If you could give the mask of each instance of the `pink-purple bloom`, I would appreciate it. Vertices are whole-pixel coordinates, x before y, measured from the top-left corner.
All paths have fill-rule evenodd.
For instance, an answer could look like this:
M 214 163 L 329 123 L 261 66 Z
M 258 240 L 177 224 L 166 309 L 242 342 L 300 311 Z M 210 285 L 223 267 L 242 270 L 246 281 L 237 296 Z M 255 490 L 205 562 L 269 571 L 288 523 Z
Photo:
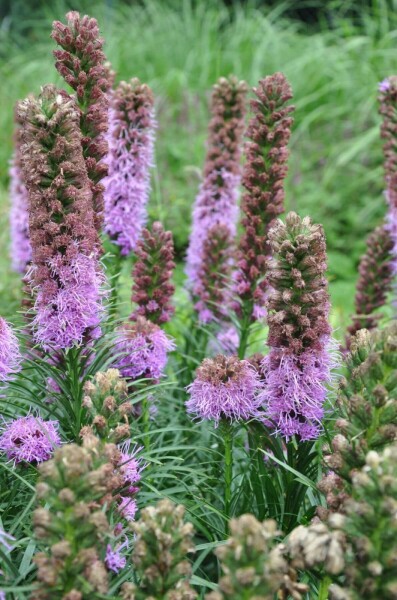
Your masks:
M 118 509 L 120 513 L 126 520 L 131 521 L 135 519 L 136 513 L 138 509 L 135 499 L 128 497 L 121 496 L 119 506 L 118 504 Z
M 20 417 L 10 422 L 6 422 L 1 426 L 0 445 L 0 451 L 5 452 L 8 459 L 13 460 L 17 463 L 24 462 L 37 463 L 48 460 L 52 456 L 54 449 L 62 443 L 58 432 L 59 424 L 57 421 L 45 421 L 40 417 L 32 415 L 24 417 Z
M 308 440 L 317 438 L 321 430 L 321 423 L 324 416 L 324 404 L 327 394 L 326 384 L 331 381 L 330 373 L 334 363 L 325 345 L 329 341 L 327 337 L 324 341 L 324 351 L 320 353 L 312 350 L 308 350 L 298 355 L 290 354 L 282 350 L 272 349 L 270 354 L 264 358 L 263 369 L 265 373 L 265 389 L 262 398 L 267 409 L 267 417 L 280 433 L 288 439 L 295 435 L 299 435 L 301 440 Z
M 14 156 L 10 170 L 10 198 L 11 202 L 10 217 L 10 231 L 11 245 L 10 249 L 12 268 L 19 273 L 25 273 L 27 265 L 31 261 L 32 251 L 29 236 L 28 194 L 27 190 L 23 182 L 20 167 Z
M 108 163 L 109 167 L 108 176 L 104 179 L 105 191 L 105 230 L 120 249 L 122 255 L 127 255 L 135 248 L 147 219 L 147 206 L 150 190 L 150 169 L 154 164 L 154 131 L 156 126 L 152 92 L 148 86 L 140 83 L 138 79 L 132 79 L 130 83 L 121 82 L 111 96 L 108 137 L 109 148 Z
M 212 359 L 206 358 L 197 370 L 195 380 L 187 388 L 190 397 L 186 404 L 187 412 L 202 420 L 206 419 L 215 421 L 216 426 L 222 418 L 232 421 L 242 419 L 246 420 L 258 416 L 261 402 L 258 396 L 261 386 L 258 374 L 248 361 L 240 360 L 235 356 L 227 357 L 222 355 L 218 355 Z
M 99 300 L 102 294 L 102 286 L 104 282 L 104 275 L 98 268 L 96 256 L 88 256 L 76 252 L 76 256 L 71 260 L 59 254 L 47 261 L 48 266 L 51 271 L 51 279 L 46 282 L 39 288 L 35 303 L 36 314 L 32 322 L 34 328 L 36 332 L 36 339 L 45 349 L 58 348 L 67 348 L 82 343 L 86 334 L 90 332 L 90 339 L 94 339 L 100 335 L 99 323 L 103 308 Z M 34 266 L 30 274 L 34 282 Z M 52 281 L 58 281 L 55 286 Z
M 116 366 L 125 378 L 134 379 L 144 377 L 157 380 L 164 375 L 164 371 L 167 361 L 168 352 L 172 351 L 175 347 L 174 343 L 159 326 L 147 320 L 143 317 L 138 317 L 136 321 L 126 324 L 120 329 L 115 350 L 119 356 L 116 361 Z
M 111 545 L 108 543 L 106 552 L 105 561 L 107 568 L 115 573 L 117 573 L 123 569 L 126 565 L 126 557 L 121 554 L 121 546 L 115 549 L 112 549 Z
M 141 480 L 141 472 L 144 467 L 140 458 L 137 456 L 142 449 L 142 447 L 135 446 L 131 449 L 131 443 L 129 439 L 121 446 L 120 471 L 124 479 L 124 483 L 130 486 L 133 486 Z
M 18 341 L 10 325 L 0 316 L 0 384 L 9 381 L 15 373 L 19 370 L 21 358 Z

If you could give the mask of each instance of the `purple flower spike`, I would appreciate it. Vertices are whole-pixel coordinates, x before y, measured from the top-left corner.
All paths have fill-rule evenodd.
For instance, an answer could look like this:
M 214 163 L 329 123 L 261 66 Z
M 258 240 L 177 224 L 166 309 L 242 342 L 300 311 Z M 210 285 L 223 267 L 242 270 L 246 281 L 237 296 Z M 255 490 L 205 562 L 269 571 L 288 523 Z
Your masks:
M 18 341 L 10 326 L 1 316 L 0 318 L 0 384 L 3 382 L 9 381 L 15 373 L 19 370 L 21 358 Z
M 134 521 L 138 508 L 135 500 L 130 497 L 121 497 L 121 500 L 119 504 L 118 509 L 120 513 L 125 519 L 129 521 Z
M 113 93 L 111 100 L 109 132 L 108 131 L 109 153 L 108 161 L 109 165 L 108 176 L 105 180 L 105 230 L 116 244 L 120 247 L 122 255 L 127 255 L 136 247 L 147 218 L 146 206 L 149 198 L 150 188 L 150 169 L 154 164 L 154 131 L 156 126 L 153 95 L 149 87 L 136 79 L 132 79 L 130 83 L 121 82 Z
M 35 296 L 33 327 L 35 338 L 45 349 L 58 350 L 65 349 L 97 337 L 102 311 L 102 296 L 100 288 L 104 277 L 97 259 L 97 233 L 95 229 L 92 195 L 82 148 L 82 137 L 79 125 L 79 114 L 72 99 L 49 84 L 43 88 L 39 98 L 30 97 L 18 105 L 18 113 L 23 125 L 22 133 L 21 160 L 25 183 L 29 194 L 29 226 L 32 249 L 32 267 L 29 274 L 29 282 Z
M 200 320 L 209 321 L 213 318 L 213 306 L 210 302 L 211 298 L 206 298 L 207 286 L 213 282 L 208 276 L 207 268 L 208 248 L 205 252 L 205 243 L 215 246 L 211 239 L 220 224 L 223 228 L 222 235 L 226 243 L 231 243 L 235 237 L 238 214 L 238 190 L 241 178 L 240 156 L 244 122 L 247 88 L 246 83 L 232 76 L 226 79 L 221 77 L 213 89 L 211 104 L 211 120 L 209 124 L 207 147 L 203 180 L 194 204 L 192 226 L 187 257 L 186 271 L 193 296 L 198 296 L 201 304 L 196 307 L 200 315 Z M 227 266 L 229 265 L 229 254 L 224 247 L 222 253 Z M 222 281 L 222 287 L 227 287 L 228 281 Z
M 142 377 L 151 378 L 156 380 L 160 378 L 164 375 L 164 371 L 167 361 L 167 354 L 175 348 L 173 341 L 163 332 L 159 326 L 147 320 L 143 317 L 138 317 L 136 321 L 128 324 L 124 325 L 120 331 L 116 347 L 116 351 L 123 354 L 117 361 L 116 367 L 120 370 L 123 376 L 133 380 Z
M 0 437 L 0 451 L 5 452 L 9 460 L 13 460 L 17 463 L 24 462 L 37 463 L 48 460 L 52 455 L 55 448 L 61 444 L 61 440 L 58 431 L 59 425 L 57 421 L 45 421 L 39 417 L 31 415 L 25 417 L 21 417 L 14 420 L 3 425 Z
M 228 419 L 232 421 L 242 419 L 246 420 L 258 415 L 258 409 L 262 403 L 258 396 L 258 392 L 261 386 L 258 375 L 252 366 L 245 360 L 241 361 L 235 356 L 229 357 L 218 355 L 213 359 L 205 359 L 197 371 L 195 381 L 187 388 L 190 398 L 186 403 L 187 412 L 195 415 L 196 418 L 214 420 L 216 427 L 221 419 Z

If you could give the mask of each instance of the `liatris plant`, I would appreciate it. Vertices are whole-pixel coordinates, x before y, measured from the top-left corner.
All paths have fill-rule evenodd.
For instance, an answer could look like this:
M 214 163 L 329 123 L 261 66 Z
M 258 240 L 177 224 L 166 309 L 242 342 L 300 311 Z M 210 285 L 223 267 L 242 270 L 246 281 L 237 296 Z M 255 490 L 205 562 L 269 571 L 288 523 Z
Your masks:
M 39 463 L 50 459 L 54 451 L 61 443 L 59 432 L 59 423 L 56 421 L 45 421 L 40 417 L 32 415 L 15 419 L 0 426 L 0 451 L 5 453 L 8 460 L 12 460 L 16 463 Z
M 191 573 L 191 566 L 186 556 L 195 551 L 192 539 L 193 535 L 193 525 L 184 522 L 184 507 L 176 505 L 166 499 L 158 502 L 157 507 L 148 507 L 142 510 L 140 519 L 135 523 L 131 523 L 131 528 L 135 534 L 135 541 L 132 559 L 138 578 L 138 587 L 131 584 L 124 584 L 124 591 L 123 600 L 141 600 L 155 598 L 166 600 L 194 600 L 198 594 L 189 586 L 188 579 Z
M 206 159 L 204 169 L 204 178 L 194 205 L 192 228 L 187 256 L 187 265 L 186 269 L 193 295 L 201 295 L 206 282 L 201 279 L 200 272 L 204 265 L 203 245 L 209 236 L 209 231 L 213 226 L 221 223 L 228 229 L 231 239 L 235 238 L 238 214 L 237 197 L 241 175 L 240 160 L 240 147 L 244 127 L 245 103 L 247 88 L 245 83 L 232 76 L 227 79 L 221 77 L 213 89 L 211 108 L 212 117 L 209 126 Z M 211 311 L 212 307 L 208 304 L 207 311 Z
M 244 358 L 251 320 L 257 316 L 262 316 L 265 302 L 265 296 L 268 286 L 266 275 L 271 248 L 268 237 L 268 233 L 276 218 L 284 211 L 284 192 L 283 183 L 287 173 L 288 144 L 293 120 L 290 115 L 295 108 L 287 103 L 292 97 L 291 87 L 282 73 L 277 73 L 258 82 L 258 88 L 254 89 L 257 98 L 250 103 L 254 114 L 249 123 L 247 135 L 250 140 L 246 150 L 246 162 L 243 174 L 243 184 L 246 190 L 242 204 L 243 217 L 242 222 L 243 232 L 239 245 L 239 254 L 236 290 L 241 302 L 242 317 L 240 347 L 240 358 Z
M 230 517 L 232 494 L 233 456 L 233 423 L 241 419 L 246 420 L 256 417 L 259 413 L 258 409 L 261 403 L 258 393 L 261 386 L 258 374 L 246 360 L 241 361 L 235 356 L 228 357 L 218 354 L 214 359 L 205 359 L 197 370 L 195 380 L 187 388 L 190 397 L 186 404 L 187 412 L 198 418 L 214 421 L 216 426 L 221 423 L 221 431 L 223 435 L 225 459 L 225 485 L 224 506 L 226 517 Z
M 146 205 L 149 199 L 150 185 L 150 169 L 154 163 L 154 132 L 156 124 L 154 114 L 154 99 L 151 89 L 134 77 L 129 83 L 121 82 L 111 95 L 110 120 L 108 136 L 109 146 L 109 154 L 108 158 L 109 170 L 108 177 L 104 180 L 105 190 L 105 230 L 113 241 L 119 246 L 121 255 L 128 255 L 136 247 L 147 218 Z
M 350 492 L 352 478 L 355 471 L 364 467 L 367 453 L 371 451 L 377 451 L 394 442 L 397 438 L 397 403 L 396 399 L 397 383 L 397 360 L 396 356 L 397 342 L 397 328 L 394 324 L 382 331 L 375 331 L 371 334 L 364 330 L 358 332 L 351 342 L 351 353 L 347 360 L 347 376 L 341 381 L 338 398 L 338 412 L 340 416 L 335 423 L 339 433 L 333 438 L 331 453 L 325 457 L 326 464 L 333 471 L 320 481 L 319 488 L 326 494 L 328 508 L 333 511 L 342 509 L 347 496 Z
M 33 514 L 34 533 L 38 543 L 45 549 L 41 552 L 37 553 L 34 560 L 38 568 L 37 575 L 38 587 L 31 595 L 32 600 L 76 598 L 90 600 L 108 592 L 109 572 L 105 564 L 106 554 L 105 536 L 111 536 L 110 515 L 115 506 L 119 490 L 123 488 L 123 477 L 117 469 L 120 459 L 120 454 L 115 445 L 109 444 L 104 445 L 94 436 L 87 436 L 83 441 L 82 448 L 74 444 L 69 444 L 57 450 L 52 460 L 44 463 L 39 467 L 40 476 L 36 490 L 41 505 Z
M 18 341 L 10 325 L 0 316 L 0 386 L 10 380 L 15 374 L 19 370 L 22 357 L 20 353 Z
M 67 26 L 57 20 L 53 24 L 52 37 L 62 49 L 54 51 L 56 69 L 76 93 L 76 99 L 79 110 L 79 118 L 82 137 L 81 141 L 88 176 L 91 186 L 95 223 L 99 230 L 103 219 L 103 186 L 101 181 L 107 173 L 107 166 L 103 160 L 108 151 L 108 146 L 105 135 L 108 128 L 108 100 L 107 93 L 111 86 L 111 79 L 109 70 L 105 64 L 105 56 L 102 49 L 103 41 L 99 35 L 99 29 L 96 19 L 86 16 L 80 17 L 78 12 L 72 11 L 66 14 Z
M 359 267 L 359 277 L 357 285 L 357 290 L 355 298 L 355 313 L 352 324 L 348 328 L 349 335 L 347 338 L 347 345 L 349 346 L 351 336 L 355 334 L 359 329 L 364 329 L 370 330 L 375 328 L 379 319 L 379 315 L 375 313 L 376 309 L 384 305 L 387 297 L 387 293 L 391 291 L 393 278 L 393 266 L 391 258 L 391 254 L 393 249 L 393 241 L 386 226 L 379 226 L 372 232 L 367 241 L 367 250 L 361 259 Z
M 10 234 L 11 242 L 10 253 L 12 266 L 15 271 L 24 274 L 31 259 L 32 252 L 29 237 L 28 193 L 22 178 L 21 159 L 20 144 L 21 146 L 21 123 L 16 109 L 15 112 L 14 154 L 11 162 L 10 173 L 10 199 L 11 203 L 10 214 Z
M 230 310 L 231 288 L 231 278 L 233 266 L 234 246 L 234 242 L 231 238 L 230 229 L 224 224 L 220 223 L 212 226 L 208 231 L 208 235 L 203 244 L 202 251 L 202 262 L 198 270 L 198 279 L 197 284 L 194 289 L 195 295 L 198 299 L 195 308 L 198 312 L 199 320 L 204 323 L 214 320 L 221 322 L 226 318 L 228 309 Z
M 165 230 L 160 222 L 155 222 L 150 230 L 145 228 L 136 249 L 137 259 L 132 272 L 133 281 L 132 296 L 132 302 L 137 305 L 131 316 L 131 320 L 136 320 L 141 315 L 148 320 L 159 325 L 168 321 L 174 313 L 174 308 L 172 304 L 172 298 L 175 288 L 171 281 L 175 263 L 173 262 L 174 252 L 172 233 Z
M 89 336 L 94 337 L 98 335 L 101 312 L 101 291 L 102 275 L 95 254 L 97 235 L 95 231 L 91 192 L 81 145 L 81 134 L 79 128 L 79 114 L 72 99 L 62 94 L 53 85 L 44 87 L 38 99 L 30 97 L 19 105 L 19 114 L 23 122 L 22 164 L 25 182 L 29 193 L 30 233 L 33 254 L 32 261 L 31 284 L 37 294 L 34 307 L 35 315 L 32 325 L 35 333 L 35 338 L 45 349 L 62 350 L 80 343 Z
M 120 372 L 116 369 L 109 369 L 105 372 L 98 372 L 92 381 L 87 381 L 84 386 L 84 396 L 82 404 L 89 414 L 87 421 L 89 424 L 84 427 L 81 433 L 82 437 L 93 431 L 98 437 L 109 442 L 119 443 L 121 441 L 130 437 L 130 432 L 129 419 L 133 411 L 133 407 L 130 401 L 128 401 L 128 389 L 126 381 L 121 378 Z
M 325 385 L 330 382 L 333 360 L 330 351 L 330 328 L 328 316 L 330 306 L 325 273 L 327 265 L 325 239 L 322 227 L 311 223 L 309 218 L 302 219 L 294 213 L 288 213 L 285 224 L 279 220 L 269 233 L 269 242 L 276 257 L 268 273 L 268 280 L 273 289 L 267 302 L 269 331 L 268 342 L 270 353 L 265 357 L 266 384 L 262 397 L 267 416 L 273 424 L 276 431 L 288 439 L 297 434 L 301 440 L 314 439 L 319 435 L 327 391 Z
M 308 590 L 307 586 L 296 582 L 297 574 L 289 566 L 283 555 L 283 547 L 277 544 L 277 537 L 282 534 L 277 529 L 276 521 L 269 520 L 262 522 L 257 521 L 253 515 L 247 514 L 230 521 L 230 536 L 224 545 L 217 548 L 215 552 L 220 561 L 223 574 L 219 582 L 219 591 L 205 595 L 206 600 L 218 600 L 252 598 L 264 600 L 272 600 L 278 591 L 278 598 L 291 597 L 295 599 L 303 599 L 302 593 Z

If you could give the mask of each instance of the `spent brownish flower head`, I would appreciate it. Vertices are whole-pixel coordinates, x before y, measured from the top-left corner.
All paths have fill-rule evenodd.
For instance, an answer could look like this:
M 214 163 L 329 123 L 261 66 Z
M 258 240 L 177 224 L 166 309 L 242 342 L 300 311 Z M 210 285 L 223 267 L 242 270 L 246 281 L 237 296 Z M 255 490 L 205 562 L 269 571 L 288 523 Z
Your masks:
M 136 321 L 140 315 L 154 323 L 160 324 L 168 322 L 175 310 L 172 304 L 172 296 L 175 290 L 172 280 L 173 271 L 175 267 L 174 259 L 174 249 L 172 233 L 165 230 L 160 222 L 154 222 L 151 229 L 144 229 L 136 250 L 137 259 L 132 272 L 133 281 L 132 294 L 132 300 L 137 306 L 131 316 L 131 320 Z
M 359 267 L 359 277 L 356 290 L 355 303 L 355 313 L 352 324 L 348 328 L 348 335 L 346 339 L 347 348 L 350 346 L 351 338 L 358 330 L 363 329 L 371 330 L 376 327 L 380 317 L 375 311 L 386 304 L 387 294 L 391 291 L 394 273 L 392 259 L 393 241 L 387 226 L 379 226 L 368 236 L 366 253 L 362 256 Z
M 243 232 L 240 242 L 238 267 L 237 292 L 242 301 L 247 301 L 264 306 L 264 294 L 267 288 L 266 275 L 268 260 L 271 250 L 268 238 L 268 233 L 276 217 L 284 211 L 284 190 L 283 183 L 287 173 L 288 144 L 290 137 L 293 120 L 290 114 L 295 108 L 288 104 L 292 96 L 291 87 L 282 72 L 262 79 L 254 90 L 257 98 L 250 102 L 253 114 L 248 127 L 247 136 L 250 140 L 246 147 L 246 162 L 243 173 L 243 184 L 246 190 L 242 203 L 243 216 L 242 220 Z
M 112 78 L 103 51 L 103 41 L 100 35 L 97 20 L 86 15 L 82 17 L 75 10 L 66 14 L 67 25 L 55 20 L 53 24 L 52 37 L 62 49 L 54 51 L 56 68 L 66 82 L 76 93 L 77 104 L 79 108 L 80 124 L 82 135 L 82 142 L 87 171 L 92 191 L 96 225 L 99 231 L 102 222 L 103 206 L 103 187 L 100 182 L 107 173 L 107 165 L 102 161 L 108 150 L 105 136 L 108 126 L 108 102 L 107 93 L 111 87 Z

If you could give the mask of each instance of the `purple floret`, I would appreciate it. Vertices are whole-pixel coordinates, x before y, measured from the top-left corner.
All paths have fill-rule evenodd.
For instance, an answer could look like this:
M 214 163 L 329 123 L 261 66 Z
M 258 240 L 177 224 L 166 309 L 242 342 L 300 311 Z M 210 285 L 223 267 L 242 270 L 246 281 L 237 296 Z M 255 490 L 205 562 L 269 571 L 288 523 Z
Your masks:
M 235 356 L 227 357 L 219 355 L 212 359 L 205 359 L 197 371 L 195 381 L 187 388 L 190 398 L 186 403 L 187 412 L 193 414 L 195 418 L 213 420 L 217 426 L 221 419 L 237 420 L 242 419 L 246 420 L 258 416 L 261 403 L 258 393 L 261 387 L 259 377 L 254 368 L 245 360 L 241 361 Z
M 36 463 L 48 460 L 52 456 L 54 449 L 62 443 L 58 431 L 59 423 L 56 421 L 45 421 L 39 417 L 32 415 L 27 416 L 18 418 L 13 421 L 6 423 L 2 426 L 2 432 L 0 436 L 0 451 L 5 452 L 9 460 L 13 460 L 17 463 L 24 462 Z
M 277 427 L 275 431 L 288 439 L 295 435 L 299 435 L 302 440 L 314 439 L 319 435 L 324 414 L 324 404 L 327 394 L 326 385 L 331 382 L 331 367 L 333 366 L 330 352 L 324 347 L 324 352 L 316 352 L 309 350 L 299 355 L 287 353 L 283 350 L 272 349 L 269 355 L 264 358 L 263 369 L 266 375 L 265 388 L 260 397 L 267 408 L 267 417 Z
M 19 370 L 21 358 L 18 341 L 9 324 L 0 316 L 0 384 L 9 381 L 15 373 Z
M 103 283 L 103 274 L 99 271 L 96 257 L 78 254 L 69 262 L 60 254 L 47 262 L 51 270 L 51 279 L 44 283 L 38 291 L 35 307 L 36 314 L 33 323 L 35 338 L 45 349 L 65 349 L 81 343 L 89 331 L 91 340 L 98 336 L 101 315 L 103 311 L 101 287 Z
M 26 268 L 32 257 L 32 250 L 29 237 L 28 193 L 26 188 L 22 181 L 20 169 L 14 158 L 10 170 L 10 198 L 11 202 L 10 217 L 10 228 L 11 246 L 10 250 L 12 267 L 16 272 L 25 273 Z
M 386 92 L 390 89 L 391 85 L 390 80 L 387 78 L 386 78 L 378 84 L 378 90 L 381 92 Z
M 115 573 L 117 573 L 123 569 L 126 565 L 126 558 L 121 554 L 120 549 L 121 551 L 121 546 L 114 550 L 112 548 L 110 544 L 108 544 L 107 547 L 105 561 L 107 568 Z

